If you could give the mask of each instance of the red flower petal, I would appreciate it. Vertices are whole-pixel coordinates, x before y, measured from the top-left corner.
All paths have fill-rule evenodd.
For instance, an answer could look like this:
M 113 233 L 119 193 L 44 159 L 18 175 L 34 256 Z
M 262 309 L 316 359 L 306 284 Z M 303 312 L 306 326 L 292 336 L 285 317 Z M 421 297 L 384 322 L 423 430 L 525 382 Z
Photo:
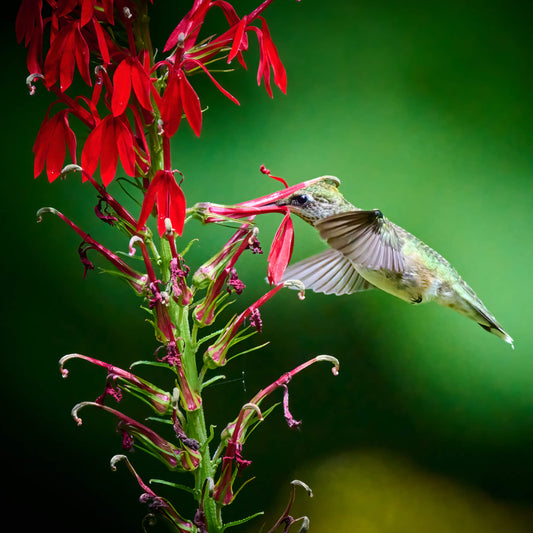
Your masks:
M 16 17 L 15 27 L 17 42 L 21 43 L 24 38 L 24 45 L 27 47 L 31 41 L 42 36 L 42 26 L 43 26 L 41 13 L 42 9 L 42 0 L 22 0 L 21 4 Z
M 180 235 L 182 234 L 184 225 L 186 206 L 185 197 L 182 190 L 175 180 L 174 176 L 170 173 L 166 172 L 164 187 L 160 187 L 157 196 L 157 202 L 158 216 L 157 223 L 159 235 L 162 236 L 166 230 L 165 223 L 166 218 L 170 219 L 173 229 Z
M 52 182 L 59 176 L 64 165 L 65 155 L 66 152 L 65 143 L 68 147 L 72 162 L 76 164 L 76 138 L 68 123 L 68 110 L 64 110 L 59 112 L 50 119 L 44 122 L 40 130 L 34 145 L 35 160 L 34 163 L 34 176 L 37 177 L 42 171 L 46 162 L 48 180 Z
M 191 58 L 190 61 L 204 70 L 204 71 L 219 90 L 227 97 L 232 101 L 238 105 L 240 105 L 239 101 L 230 93 L 220 85 L 212 75 L 204 64 L 200 61 Z
M 228 2 L 224 0 L 214 0 L 211 5 L 216 5 L 222 9 L 230 26 L 233 26 L 239 23 L 239 18 L 233 6 Z
M 159 170 L 150 183 L 146 192 L 137 226 L 137 232 L 144 226 L 155 204 L 157 204 L 157 225 L 160 237 L 166 232 L 165 221 L 166 218 L 170 218 L 173 229 L 180 235 L 182 234 L 186 212 L 186 201 L 182 190 L 176 182 L 172 173 L 168 171 Z
M 131 64 L 131 81 L 134 92 L 140 105 L 145 109 L 149 111 L 153 110 L 150 98 L 150 90 L 151 80 L 138 59 L 134 58 Z
M 121 63 L 116 68 L 113 79 L 113 93 L 111 101 L 111 108 L 114 116 L 116 117 L 122 114 L 126 108 L 131 94 L 131 75 L 132 68 L 129 56 L 121 61 Z
M 81 0 L 81 17 L 80 22 L 82 26 L 86 25 L 92 18 L 94 13 L 95 1 L 93 0 Z
M 60 64 L 62 57 L 63 46 L 65 41 L 69 34 L 69 27 L 65 26 L 55 37 L 45 58 L 44 69 L 45 78 L 44 80 L 45 86 L 49 88 L 56 83 L 59 78 L 60 70 Z
M 112 181 L 115 176 L 118 161 L 117 146 L 117 136 L 115 130 L 115 121 L 112 116 L 107 116 L 103 122 L 105 125 L 102 136 L 102 144 L 100 148 L 101 152 L 100 159 L 100 172 L 103 184 L 106 186 Z
M 135 176 L 135 160 L 134 139 L 129 122 L 125 119 L 120 118 L 115 120 L 115 140 L 120 160 L 125 171 L 130 176 Z
M 176 132 L 180 123 L 182 115 L 182 108 L 180 96 L 180 91 L 178 75 L 175 69 L 169 70 L 167 86 L 161 100 L 159 107 L 163 124 L 164 134 L 168 137 L 172 137 Z
M 264 49 L 267 55 L 274 74 L 274 79 L 276 84 L 284 94 L 286 94 L 287 80 L 286 71 L 280 59 L 276 48 L 272 40 L 266 21 L 260 16 L 262 22 L 263 42 Z
M 43 170 L 46 160 L 46 155 L 48 150 L 50 139 L 50 132 L 53 132 L 54 127 L 50 120 L 48 120 L 48 112 L 47 112 L 38 133 L 33 147 L 33 151 L 35 155 L 34 160 L 34 177 L 36 178 Z
M 83 79 L 88 86 L 92 86 L 89 67 L 90 57 L 90 53 L 88 45 L 81 33 L 79 25 L 76 25 L 74 36 L 75 50 L 75 54 L 77 67 Z
M 196 93 L 185 75 L 180 70 L 179 74 L 180 84 L 180 93 L 183 109 L 188 120 L 193 130 L 197 136 L 200 136 L 202 121 L 202 114 L 200 101 Z
M 89 135 L 84 145 L 82 153 L 81 164 L 82 167 L 88 174 L 93 175 L 97 167 L 100 156 L 100 153 L 102 149 L 102 139 L 106 124 L 106 119 L 105 119 L 97 124 L 97 125 Z
M 62 129 L 62 119 L 59 113 L 51 119 L 55 122 L 55 127 L 52 133 L 46 159 L 47 165 L 47 174 L 49 182 L 54 181 L 59 175 L 62 169 L 66 152 Z
M 294 240 L 294 233 L 292 221 L 289 212 L 287 212 L 275 235 L 268 257 L 268 263 L 267 276 L 269 283 L 277 285 L 280 281 L 292 255 Z
M 105 68 L 109 65 L 110 61 L 109 47 L 108 47 L 104 32 L 101 25 L 93 18 L 93 26 L 97 40 L 99 50 L 102 57 L 102 61 Z
M 172 32 L 167 41 L 163 50 L 165 52 L 175 47 L 177 44 L 181 34 L 185 35 L 184 47 L 186 50 L 190 48 L 194 45 L 208 9 L 211 7 L 210 0 L 195 0 L 193 6 Z
M 241 45 L 245 37 L 246 37 L 245 30 L 247 22 L 247 18 L 245 15 L 238 24 L 236 29 L 232 47 L 230 53 L 229 53 L 227 62 L 230 63 L 237 54 L 241 49 Z
M 137 231 L 140 231 L 146 223 L 152 211 L 155 204 L 156 196 L 163 171 L 159 170 L 155 175 L 148 187 L 145 194 L 142 206 L 141 213 L 139 217 L 137 227 Z

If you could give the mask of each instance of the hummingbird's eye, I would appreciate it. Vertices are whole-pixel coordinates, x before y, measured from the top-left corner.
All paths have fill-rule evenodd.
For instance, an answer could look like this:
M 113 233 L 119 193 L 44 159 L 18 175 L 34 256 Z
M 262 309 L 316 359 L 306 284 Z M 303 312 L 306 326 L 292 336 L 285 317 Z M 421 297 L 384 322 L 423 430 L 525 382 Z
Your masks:
M 305 194 L 300 194 L 302 195 L 296 195 L 292 197 L 290 201 L 291 205 L 298 206 L 302 206 L 309 202 L 310 201 L 310 197 L 309 196 Z

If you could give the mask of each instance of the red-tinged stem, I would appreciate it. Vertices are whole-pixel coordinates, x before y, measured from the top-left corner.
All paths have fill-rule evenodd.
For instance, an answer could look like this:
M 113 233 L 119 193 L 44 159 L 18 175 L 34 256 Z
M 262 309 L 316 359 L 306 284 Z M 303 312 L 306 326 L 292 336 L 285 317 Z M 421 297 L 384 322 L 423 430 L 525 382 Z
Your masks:
M 162 136 L 163 142 L 163 160 L 164 170 L 171 172 L 171 159 L 170 138 L 165 135 Z
M 254 20 L 256 18 L 271 4 L 273 0 L 265 0 L 262 4 L 257 7 L 249 16 L 248 18 L 250 22 Z
M 143 240 L 139 238 L 138 242 L 140 247 L 147 273 L 149 282 L 152 283 L 156 283 L 157 281 L 156 275 L 153 267 L 149 253 L 145 244 Z
M 88 127 L 92 129 L 95 127 L 95 123 L 94 119 L 91 114 L 84 109 L 80 106 L 70 97 L 65 93 L 60 91 L 60 89 L 56 85 L 52 85 L 51 89 L 61 101 L 65 103 L 80 120 L 85 123 Z

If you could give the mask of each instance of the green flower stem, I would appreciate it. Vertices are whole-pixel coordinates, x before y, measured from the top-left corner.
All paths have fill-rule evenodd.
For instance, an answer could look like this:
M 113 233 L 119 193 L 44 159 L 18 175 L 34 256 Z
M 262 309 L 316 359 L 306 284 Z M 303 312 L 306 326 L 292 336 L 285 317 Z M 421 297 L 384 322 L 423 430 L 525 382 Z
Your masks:
M 186 431 L 189 438 L 193 438 L 199 442 L 202 457 L 199 466 L 195 472 L 195 488 L 194 492 L 199 502 L 203 499 L 204 510 L 209 531 L 214 533 L 222 531 L 223 527 L 217 503 L 209 496 L 209 486 L 205 486 L 208 479 L 213 479 L 215 474 L 215 467 L 210 457 L 209 444 L 209 438 L 202 404 L 199 409 L 192 411 L 186 411 L 185 415 L 187 420 Z M 177 334 L 181 339 L 181 357 L 182 367 L 191 391 L 201 396 L 201 388 L 196 361 L 197 344 L 191 333 L 189 322 L 189 306 L 181 306 L 171 298 L 168 308 L 170 319 L 177 328 Z M 161 241 L 161 269 L 162 279 L 168 279 L 170 274 L 170 262 L 172 258 L 170 246 L 165 237 Z

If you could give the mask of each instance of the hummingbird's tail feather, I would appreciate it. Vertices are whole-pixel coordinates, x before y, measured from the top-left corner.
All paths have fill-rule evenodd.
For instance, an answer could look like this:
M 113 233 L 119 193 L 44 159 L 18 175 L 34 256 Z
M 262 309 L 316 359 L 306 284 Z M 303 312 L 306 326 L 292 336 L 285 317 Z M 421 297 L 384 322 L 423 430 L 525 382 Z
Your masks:
M 282 281 L 286 281 L 290 279 L 298 279 L 304 284 L 306 288 L 318 293 L 341 295 L 364 291 L 375 287 L 359 275 L 352 262 L 339 251 L 332 249 L 328 249 L 318 254 L 310 257 L 289 266 L 285 271 Z
M 476 313 L 476 320 L 479 325 L 485 330 L 497 336 L 502 339 L 506 342 L 510 344 L 514 348 L 514 342 L 513 340 L 496 320 L 494 316 L 489 313 L 486 309 L 472 304 L 473 309 Z

